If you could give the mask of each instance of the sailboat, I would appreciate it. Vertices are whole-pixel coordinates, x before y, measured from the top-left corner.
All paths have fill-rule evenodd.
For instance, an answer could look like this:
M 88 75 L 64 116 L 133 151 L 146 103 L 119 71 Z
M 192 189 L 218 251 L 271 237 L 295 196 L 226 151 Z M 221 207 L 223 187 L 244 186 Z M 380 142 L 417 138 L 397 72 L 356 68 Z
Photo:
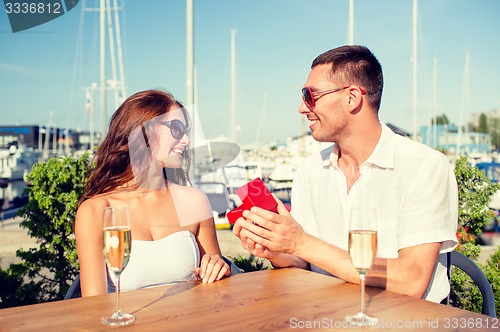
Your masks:
M 99 8 L 86 8 L 84 3 L 82 6 L 82 13 L 88 12 L 99 12 L 99 81 L 92 82 L 80 88 L 82 89 L 85 100 L 84 112 L 89 115 L 89 127 L 88 150 L 92 153 L 96 144 L 96 137 L 104 137 L 107 131 L 108 115 L 108 109 L 111 103 L 113 109 L 117 109 L 127 96 L 124 70 L 122 46 L 121 29 L 119 12 L 123 6 L 118 6 L 118 0 L 113 0 L 111 5 L 111 0 L 99 0 Z M 95 109 L 99 114 L 99 126 L 96 126 Z M 94 98 L 94 94 L 98 94 L 98 98 Z M 80 18 L 84 20 L 84 14 Z M 110 64 L 109 69 L 106 63 Z M 83 23 L 79 25 L 83 28 Z M 111 98 L 108 98 L 111 92 Z M 97 103 L 93 102 L 97 99 Z
M 2 151 L 0 155 L 1 163 L 0 178 L 4 180 L 12 181 L 16 181 L 23 180 L 25 175 L 31 170 L 32 166 L 40 160 L 41 156 L 40 152 L 22 145 L 18 146 L 12 145 L 10 150 Z

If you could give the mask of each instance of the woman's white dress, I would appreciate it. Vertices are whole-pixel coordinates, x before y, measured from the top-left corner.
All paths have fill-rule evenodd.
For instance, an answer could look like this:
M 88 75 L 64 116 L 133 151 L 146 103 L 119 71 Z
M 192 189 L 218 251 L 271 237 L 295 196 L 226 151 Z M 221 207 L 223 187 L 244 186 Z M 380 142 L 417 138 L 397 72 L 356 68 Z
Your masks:
M 128 264 L 122 273 L 120 278 L 121 288 L 124 291 L 181 281 L 193 280 L 193 269 L 199 266 L 200 257 L 199 248 L 194 235 L 188 231 L 180 231 L 158 240 L 152 241 L 136 240 L 132 240 L 131 255 Z M 110 273 L 109 277 L 114 285 L 115 281 L 114 275 Z

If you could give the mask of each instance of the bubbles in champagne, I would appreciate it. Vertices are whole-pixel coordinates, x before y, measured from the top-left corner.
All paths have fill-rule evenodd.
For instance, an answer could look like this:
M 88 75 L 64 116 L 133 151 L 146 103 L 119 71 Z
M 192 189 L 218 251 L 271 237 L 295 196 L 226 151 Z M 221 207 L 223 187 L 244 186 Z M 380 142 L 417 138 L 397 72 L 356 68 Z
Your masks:
M 115 226 L 111 227 L 104 228 L 104 254 L 109 269 L 114 273 L 121 273 L 128 263 L 131 249 L 131 231 L 130 227 L 122 226 Z
M 349 232 L 349 250 L 351 261 L 355 268 L 359 271 L 367 271 L 372 267 L 373 260 L 376 255 L 377 245 L 377 232 L 375 231 L 353 230 Z

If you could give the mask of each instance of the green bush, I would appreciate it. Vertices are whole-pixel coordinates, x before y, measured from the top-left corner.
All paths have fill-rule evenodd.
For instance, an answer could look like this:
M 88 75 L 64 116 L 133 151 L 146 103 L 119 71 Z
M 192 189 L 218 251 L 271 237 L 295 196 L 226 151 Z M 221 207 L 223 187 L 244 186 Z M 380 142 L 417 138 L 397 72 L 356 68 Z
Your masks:
M 452 269 L 450 287 L 451 287 L 450 298 L 450 304 L 456 307 L 471 311 L 480 313 L 482 306 L 482 297 L 478 288 L 467 274 L 461 270 L 453 266 Z M 480 247 L 472 242 L 466 242 L 460 246 L 457 250 L 476 262 L 480 252 Z
M 452 271 L 450 301 L 453 306 L 474 312 L 481 313 L 483 300 L 479 289 L 474 283 L 471 278 L 467 276 L 464 272 L 457 268 L 453 267 Z M 465 244 L 458 250 L 476 262 L 485 275 L 491 285 L 494 294 L 496 315 L 499 316 L 500 312 L 500 246 L 498 246 L 495 252 L 487 261 L 484 265 L 477 262 L 477 256 L 480 250 L 479 246 L 471 242 Z
M 491 181 L 484 172 L 475 167 L 470 165 L 466 157 L 460 157 L 456 162 L 454 170 L 457 181 L 459 201 L 458 234 L 459 242 L 463 243 L 471 241 L 481 234 L 485 225 L 492 220 L 495 216 L 494 212 L 487 207 L 491 200 L 491 196 L 500 188 L 498 184 Z
M 21 259 L 20 263 L 10 264 L 6 271 L 0 268 L 0 308 L 58 300 L 63 299 L 69 286 L 79 271 L 75 242 L 73 232 L 73 225 L 76 214 L 77 200 L 84 192 L 86 168 L 89 161 L 89 155 L 85 154 L 77 159 L 69 157 L 49 159 L 47 162 L 35 164 L 26 179 L 30 185 L 24 190 L 30 201 L 18 211 L 17 216 L 23 217 L 20 227 L 25 228 L 30 236 L 36 238 L 38 247 L 25 250 L 19 249 L 15 254 Z
M 495 311 L 498 318 L 500 315 L 500 256 L 500 246 L 498 246 L 494 254 L 490 256 L 485 265 L 481 267 L 492 287 L 494 295 L 495 301 Z
M 500 274 L 499 270 L 500 258 L 500 247 L 489 259 L 486 265 L 477 263 L 481 248 L 476 242 L 477 237 L 482 233 L 484 226 L 494 218 L 496 214 L 488 208 L 492 195 L 500 188 L 499 184 L 492 182 L 483 171 L 469 164 L 467 158 L 461 156 L 456 162 L 454 171 L 457 179 L 459 199 L 458 223 L 457 236 L 459 244 L 456 250 L 473 260 L 481 269 L 490 283 L 494 292 L 497 317 L 500 312 Z M 452 305 L 463 309 L 480 313 L 482 304 L 482 298 L 479 290 L 468 276 L 458 268 L 453 267 L 450 284 L 451 289 L 450 300 Z
M 264 270 L 270 269 L 266 265 L 264 260 L 263 259 L 259 259 L 252 255 L 248 257 L 244 257 L 240 255 L 241 256 L 233 257 L 229 257 L 233 262 L 236 266 L 245 272 L 250 272 Z

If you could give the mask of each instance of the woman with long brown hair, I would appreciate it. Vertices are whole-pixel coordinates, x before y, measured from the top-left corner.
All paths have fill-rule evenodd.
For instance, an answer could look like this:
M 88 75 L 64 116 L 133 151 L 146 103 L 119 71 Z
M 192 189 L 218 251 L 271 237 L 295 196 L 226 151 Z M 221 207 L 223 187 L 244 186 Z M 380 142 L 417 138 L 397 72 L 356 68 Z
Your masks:
M 188 172 L 189 116 L 178 101 L 170 94 L 157 90 L 149 90 L 135 93 L 125 101 L 112 116 L 108 132 L 97 150 L 94 160 L 95 166 L 88 180 L 85 193 L 80 200 L 75 223 L 76 244 L 80 266 L 81 292 L 84 297 L 108 292 L 108 282 L 112 285 L 103 256 L 102 214 L 105 207 L 116 206 L 128 206 L 130 213 L 132 244 L 132 251 L 128 265 L 121 275 L 121 290 L 128 290 L 193 278 L 193 272 L 205 283 L 210 283 L 230 275 L 229 266 L 223 261 L 217 238 L 211 208 L 205 193 L 189 185 Z

